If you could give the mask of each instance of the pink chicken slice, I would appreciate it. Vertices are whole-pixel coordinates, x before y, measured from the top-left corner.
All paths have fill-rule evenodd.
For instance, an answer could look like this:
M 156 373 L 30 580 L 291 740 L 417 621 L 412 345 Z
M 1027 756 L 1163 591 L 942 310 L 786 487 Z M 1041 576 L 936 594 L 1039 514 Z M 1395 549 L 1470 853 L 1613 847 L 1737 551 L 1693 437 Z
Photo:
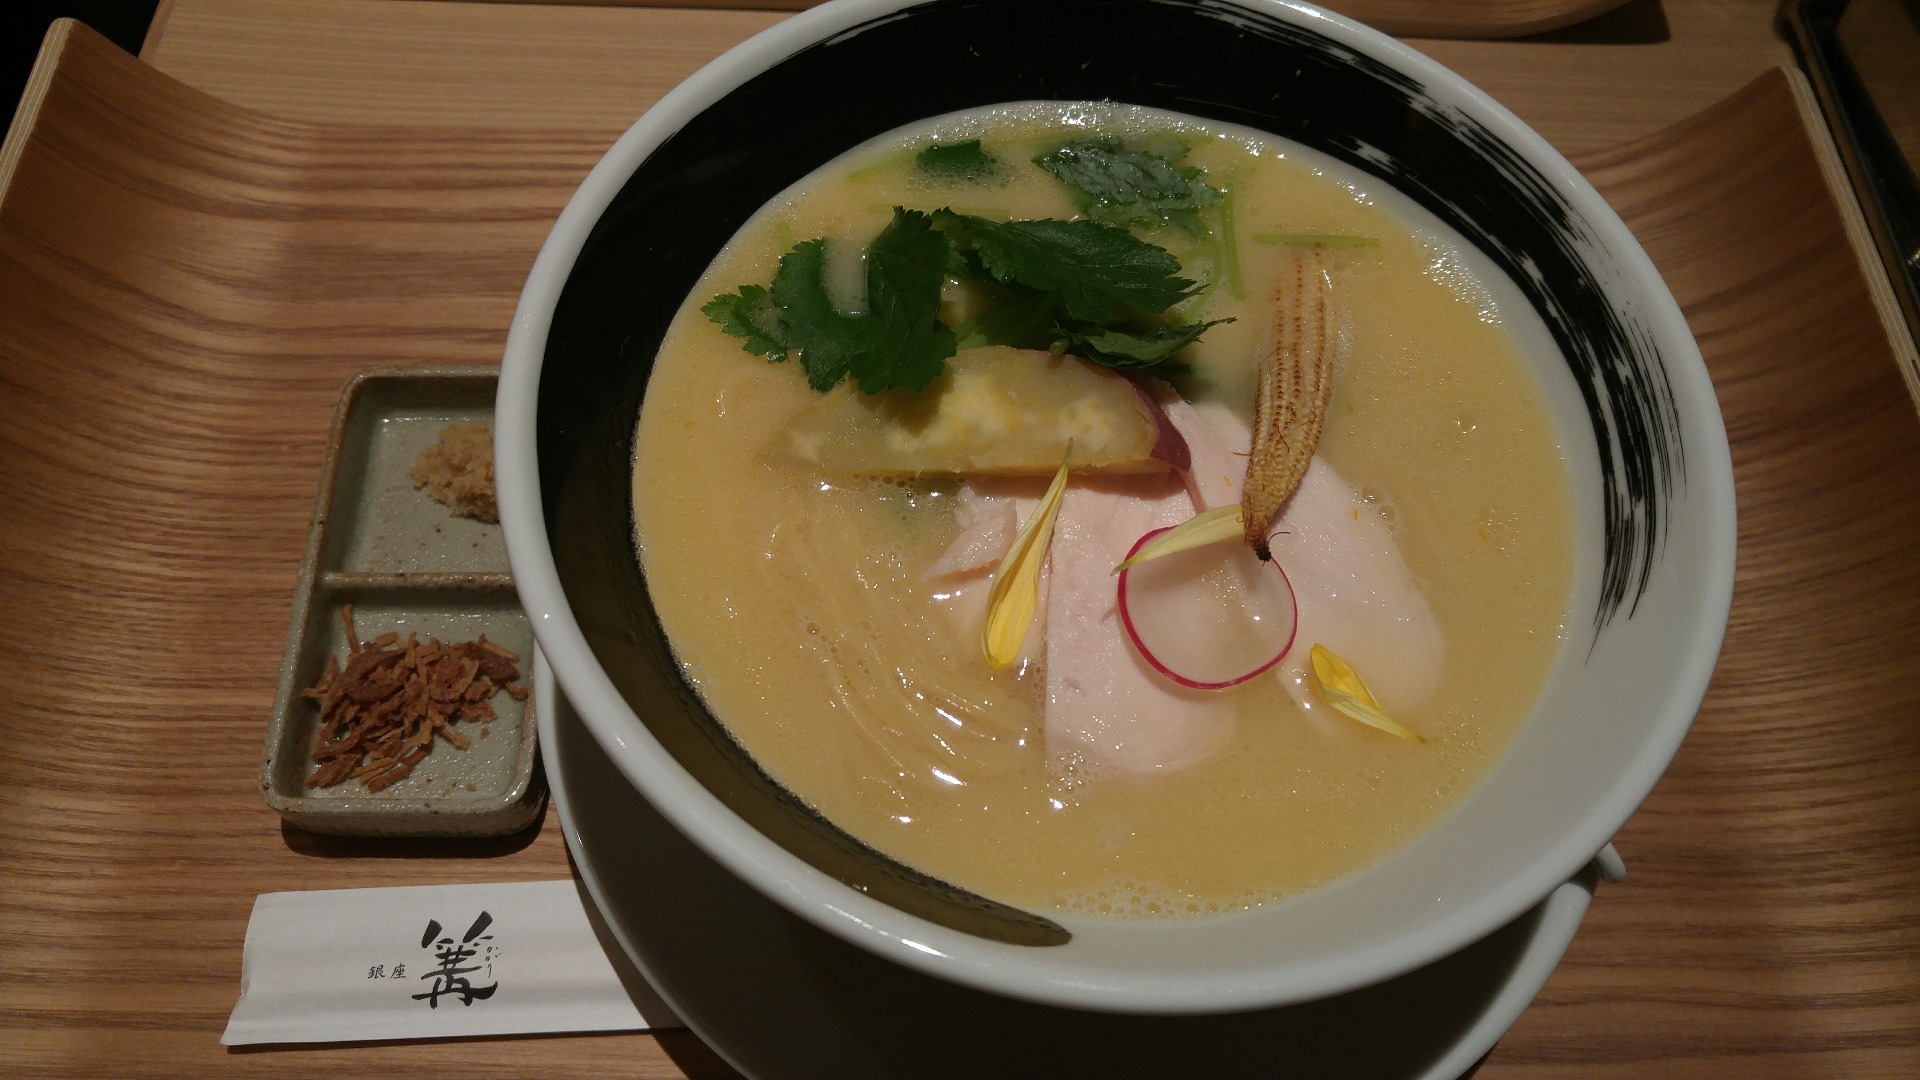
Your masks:
M 1045 657 L 1047 676 L 1044 735 L 1050 757 L 1060 766 L 1095 771 L 1145 772 L 1182 766 L 1207 753 L 1223 735 L 1226 719 L 1211 707 L 1208 693 L 1180 688 L 1152 671 L 1127 641 L 1118 617 L 1113 568 L 1142 533 L 1186 520 L 1194 513 L 1194 502 L 1175 473 L 1075 479 L 1067 488 L 1056 524 L 1036 630 L 1028 637 L 1025 659 Z M 959 490 L 961 533 L 928 569 L 927 577 L 938 580 L 965 634 L 974 632 L 983 616 L 987 581 L 1021 521 L 1036 510 L 1039 485 L 1031 481 L 971 480 Z
M 1277 523 L 1270 549 L 1293 585 L 1299 621 L 1295 644 L 1277 668 L 1296 701 L 1311 711 L 1317 704 L 1308 674 L 1310 645 L 1320 643 L 1353 664 L 1390 714 L 1419 707 L 1438 689 L 1446 650 L 1432 611 L 1398 549 L 1388 524 L 1333 467 L 1315 455 Z M 1187 439 L 1192 457 L 1189 487 L 1201 509 L 1238 503 L 1250 430 L 1232 411 L 1220 406 L 1181 403 L 1165 406 L 1168 417 Z
M 1180 524 L 1199 510 L 1238 503 L 1251 431 L 1227 408 L 1173 401 L 1161 405 L 1190 448 L 1191 468 L 1186 473 L 1075 479 L 1066 490 L 1056 527 L 1038 625 L 1026 644 L 1028 658 L 1046 660 L 1045 740 L 1056 765 L 1097 772 L 1147 773 L 1184 767 L 1212 752 L 1227 735 L 1232 715 L 1218 708 L 1218 692 L 1188 690 L 1155 673 L 1128 642 L 1118 616 L 1113 570 L 1136 540 L 1153 529 Z M 1445 649 L 1437 625 L 1384 520 L 1323 460 L 1315 456 L 1280 521 L 1271 549 L 1292 582 L 1300 617 L 1295 645 L 1277 668 L 1294 698 L 1311 711 L 1319 705 L 1307 676 L 1309 646 L 1318 641 L 1356 665 L 1389 712 L 1417 708 L 1438 686 Z M 960 615 L 977 628 L 989 576 L 1019 523 L 1035 510 L 1040 484 L 989 480 L 962 485 L 962 533 L 928 573 L 948 575 Z
M 970 486 L 965 486 L 958 497 L 961 532 L 938 559 L 925 570 L 925 577 L 935 578 L 991 571 L 1006 552 L 1017 535 L 1020 523 L 1019 511 L 1014 499 L 981 494 Z
M 973 478 L 961 484 L 954 495 L 961 532 L 922 574 L 937 587 L 934 599 L 948 608 L 962 640 L 977 641 L 981 631 L 994 570 L 1011 545 L 1021 525 L 1037 508 L 1048 481 L 1038 478 L 1010 477 L 1002 478 Z M 1044 571 L 1040 581 L 1041 602 L 1035 624 L 1027 633 L 1020 661 L 1022 665 L 1039 662 L 1045 650 L 1045 599 L 1050 587 Z
M 1143 533 L 1182 522 L 1194 515 L 1194 503 L 1176 474 L 1090 480 L 1068 487 L 1056 526 L 1046 607 L 1047 692 L 1044 733 L 1049 754 L 1057 764 L 1079 769 L 1140 773 L 1179 768 L 1206 755 L 1224 738 L 1232 721 L 1209 692 L 1181 688 L 1154 672 L 1128 642 L 1118 615 L 1113 569 Z

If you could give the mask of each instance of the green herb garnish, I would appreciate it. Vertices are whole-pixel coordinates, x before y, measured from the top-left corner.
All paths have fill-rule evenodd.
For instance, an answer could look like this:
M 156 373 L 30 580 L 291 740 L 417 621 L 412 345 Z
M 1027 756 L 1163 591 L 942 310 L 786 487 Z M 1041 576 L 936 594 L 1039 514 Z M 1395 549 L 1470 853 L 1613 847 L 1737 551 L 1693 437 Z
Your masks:
M 1171 253 L 1124 230 L 1092 221 L 1033 220 L 1001 222 L 944 209 L 928 214 L 896 207 L 892 221 L 866 249 L 867 311 L 850 315 L 835 308 L 824 285 L 825 241 L 806 240 L 782 256 L 770 289 L 751 284 L 713 298 L 701 311 L 751 352 L 778 363 L 797 350 L 811 387 L 824 393 L 850 374 L 864 393 L 926 388 L 960 346 L 1005 345 L 1074 353 L 1108 366 L 1139 370 L 1167 365 L 1174 354 L 1217 323 L 1168 324 L 1166 310 L 1194 294 L 1195 283 L 1179 276 L 1180 264 Z M 991 298 L 976 317 L 952 330 L 937 319 L 943 285 L 948 277 L 978 281 Z
M 1124 229 L 1086 220 L 1064 221 L 1047 219 L 999 223 L 942 209 L 933 213 L 934 223 L 956 240 L 963 254 L 977 254 L 980 265 L 998 282 L 1058 293 L 1067 313 L 1078 320 L 1105 321 L 1118 309 L 1130 308 L 1159 314 L 1190 295 L 1196 283 L 1177 276 L 1181 264 L 1169 251 L 1135 237 Z
M 983 148 L 981 140 L 974 139 L 952 144 L 931 144 L 919 152 L 913 160 L 917 169 L 935 179 L 980 182 L 994 178 L 1002 169 L 1001 161 Z
M 736 293 L 721 294 L 702 307 L 701 311 L 727 333 L 743 340 L 743 347 L 750 353 L 767 357 L 771 363 L 786 360 L 789 351 L 779 319 L 766 288 L 755 285 L 739 287 Z
M 1068 185 L 1081 212 L 1093 220 L 1117 226 L 1155 226 L 1172 222 L 1197 235 L 1203 231 L 1195 211 L 1219 202 L 1222 192 L 1204 183 L 1205 170 L 1176 164 L 1186 151 L 1182 147 L 1172 158 L 1147 150 L 1128 149 L 1113 140 L 1085 140 L 1070 143 L 1034 159 L 1035 163 Z
M 988 277 L 1003 290 L 999 300 L 956 331 L 970 345 L 1005 345 L 1073 353 L 1110 367 L 1141 370 L 1163 365 L 1215 323 L 1169 325 L 1155 318 L 1195 293 L 1195 282 L 1178 276 L 1180 264 L 1171 253 L 1122 229 L 1097 222 L 1049 220 L 998 222 L 941 209 L 933 214 L 934 224 L 954 238 L 961 262 L 975 276 Z
M 1245 299 L 1244 281 L 1238 254 L 1237 236 L 1234 224 L 1234 185 L 1230 183 L 1217 204 L 1217 227 L 1212 232 L 1215 264 L 1223 268 L 1222 281 L 1229 293 L 1236 299 Z
M 1054 328 L 1059 317 L 1060 302 L 1055 294 L 1020 288 L 1006 288 L 987 285 L 992 291 L 991 301 L 983 305 L 978 315 L 954 328 L 962 350 L 990 345 L 1014 345 L 1020 347 L 1049 348 L 1062 335 Z
M 926 214 L 896 208 L 892 221 L 867 248 L 867 310 L 857 314 L 842 313 L 833 304 L 824 285 L 825 242 L 817 239 L 798 244 L 781 258 L 770 290 L 750 285 L 712 300 L 701 310 L 729 334 L 742 338 L 747 351 L 778 362 L 797 349 L 810 386 L 824 393 L 850 374 L 864 393 L 875 394 L 898 388 L 920 391 L 943 371 L 945 359 L 955 352 L 955 335 L 937 319 L 941 291 L 953 258 L 953 242 L 932 227 Z
M 1132 332 L 1113 328 L 1079 329 L 1070 324 L 1063 328 L 1076 354 L 1098 357 L 1105 366 L 1127 369 L 1144 369 L 1168 363 L 1175 353 L 1196 341 L 1210 327 L 1234 320 L 1222 319 L 1201 323 L 1168 325 L 1144 332 Z

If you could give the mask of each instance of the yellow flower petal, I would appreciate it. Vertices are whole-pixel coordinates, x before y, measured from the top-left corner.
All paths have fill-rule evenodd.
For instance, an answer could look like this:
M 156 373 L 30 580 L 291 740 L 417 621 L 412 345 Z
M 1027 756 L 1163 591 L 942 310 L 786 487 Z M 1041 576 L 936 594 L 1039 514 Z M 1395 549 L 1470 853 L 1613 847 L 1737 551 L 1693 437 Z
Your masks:
M 986 658 L 992 670 L 1004 670 L 1016 660 L 1037 610 L 1039 573 L 1049 546 L 1069 472 L 1069 462 L 1065 458 L 1036 510 L 1029 518 L 996 569 L 989 595 L 982 641 Z
M 1346 661 L 1316 642 L 1311 648 L 1310 656 L 1314 673 L 1322 695 L 1334 709 L 1360 722 L 1403 738 L 1425 743 L 1424 738 L 1387 717 L 1379 704 L 1353 667 Z
M 1241 507 L 1236 504 L 1217 507 L 1205 511 L 1157 536 L 1139 549 L 1135 554 L 1114 568 L 1114 573 L 1153 559 L 1198 547 L 1243 538 L 1244 530 Z

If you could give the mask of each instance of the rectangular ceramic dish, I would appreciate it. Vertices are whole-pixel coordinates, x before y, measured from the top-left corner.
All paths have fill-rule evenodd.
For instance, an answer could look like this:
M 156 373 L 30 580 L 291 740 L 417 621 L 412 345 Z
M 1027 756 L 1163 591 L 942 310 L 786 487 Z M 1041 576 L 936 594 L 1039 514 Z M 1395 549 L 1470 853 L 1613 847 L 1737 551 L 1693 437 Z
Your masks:
M 263 797 L 287 822 L 311 831 L 338 834 L 402 836 L 489 836 L 514 832 L 538 819 L 545 793 L 535 768 L 536 733 L 530 703 L 496 692 L 489 702 L 498 715 L 493 721 L 455 725 L 471 744 L 464 751 L 436 737 L 432 750 L 405 778 L 373 793 L 355 778 L 327 787 L 307 787 L 320 704 L 301 693 L 321 680 L 330 653 L 343 666 L 349 650 L 343 613 L 350 605 L 356 637 L 367 643 L 388 632 L 451 644 L 481 637 L 518 655 L 521 688 L 530 680 L 532 635 L 514 592 L 499 525 L 457 516 L 414 485 L 409 474 L 417 457 L 451 423 L 490 422 L 496 382 L 493 367 L 368 370 L 350 380 L 337 407 L 305 559 L 299 581 L 259 780 Z

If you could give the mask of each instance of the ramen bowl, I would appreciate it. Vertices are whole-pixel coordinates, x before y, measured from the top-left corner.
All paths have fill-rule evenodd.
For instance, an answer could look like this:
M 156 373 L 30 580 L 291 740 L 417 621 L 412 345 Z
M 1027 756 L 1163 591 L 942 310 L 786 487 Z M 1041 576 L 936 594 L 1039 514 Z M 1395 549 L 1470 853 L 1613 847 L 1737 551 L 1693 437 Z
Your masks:
M 1322 998 L 1400 975 L 1457 951 L 1522 914 L 1589 862 L 1650 792 L 1685 735 L 1714 668 L 1730 602 L 1735 538 L 1730 454 L 1710 381 L 1676 304 L 1632 235 L 1576 171 L 1512 115 L 1455 75 L 1383 35 L 1304 5 L 1216 0 L 933 0 L 837 0 L 781 23 L 709 64 L 645 114 L 607 153 L 565 208 L 531 271 L 506 347 L 496 412 L 496 464 L 502 519 L 517 587 L 544 654 L 586 726 L 634 788 L 719 863 L 804 919 L 896 962 L 973 987 L 1038 1002 L 1119 1012 L 1190 1013 L 1252 1009 Z M 1415 203 L 1486 260 L 1538 339 L 1533 363 L 1572 473 L 1576 533 L 1573 588 L 1563 645 L 1533 714 L 1490 775 L 1431 828 L 1378 863 L 1319 888 L 1232 914 L 1187 918 L 1108 918 L 1019 909 L 923 874 L 864 845 L 777 784 L 731 736 L 683 674 L 635 555 L 631 484 L 635 422 L 665 329 L 715 256 L 760 207 L 840 153 L 915 121 L 989 104 L 1038 100 L 1113 101 L 1268 131 L 1363 172 Z

